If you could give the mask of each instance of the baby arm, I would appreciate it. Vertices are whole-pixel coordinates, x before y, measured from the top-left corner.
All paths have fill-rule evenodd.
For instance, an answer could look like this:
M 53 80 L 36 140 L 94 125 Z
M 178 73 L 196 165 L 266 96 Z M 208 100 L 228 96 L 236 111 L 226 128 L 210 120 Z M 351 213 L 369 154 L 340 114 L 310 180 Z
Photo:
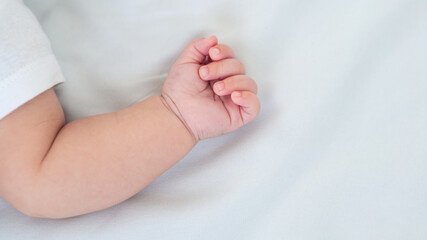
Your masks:
M 27 215 L 41 217 L 60 218 L 83 214 L 108 207 L 127 199 L 142 189 L 185 155 L 194 145 L 196 141 L 179 119 L 168 108 L 158 95 L 120 111 L 81 119 L 66 125 L 61 129 L 63 122 L 62 110 L 53 91 L 49 90 L 26 104 L 0 122 L 0 144 L 1 148 L 0 173 L 0 195 Z
M 138 192 L 187 154 L 198 140 L 223 134 L 234 130 L 253 119 L 259 111 L 259 103 L 256 97 L 256 83 L 244 75 L 243 65 L 233 58 L 231 49 L 224 45 L 217 45 L 216 37 L 194 40 L 184 51 L 172 68 L 163 88 L 162 95 L 153 97 L 117 112 L 90 117 L 78 120 L 65 125 L 62 110 L 53 90 L 48 90 L 22 106 L 0 121 L 0 195 L 22 212 L 32 216 L 55 218 L 69 217 L 99 210 L 113 205 L 125 200 Z M 201 66 L 207 66 L 211 73 L 202 76 Z M 214 93 L 215 86 L 222 82 L 226 86 Z M 208 54 L 212 61 L 205 61 Z M 215 83 L 219 79 L 224 79 Z

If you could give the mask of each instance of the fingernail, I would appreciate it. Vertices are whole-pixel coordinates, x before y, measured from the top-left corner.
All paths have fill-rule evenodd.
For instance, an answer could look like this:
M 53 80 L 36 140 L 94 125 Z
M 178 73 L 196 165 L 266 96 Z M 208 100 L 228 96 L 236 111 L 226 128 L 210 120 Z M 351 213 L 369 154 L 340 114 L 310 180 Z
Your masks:
M 212 47 L 212 52 L 216 55 L 218 55 L 220 53 L 220 49 L 219 49 L 215 47 L 213 49 Z
M 241 97 L 242 94 L 239 92 L 235 92 L 233 93 L 235 97 Z
M 219 91 L 223 90 L 225 88 L 225 84 L 222 82 L 217 82 L 215 85 L 216 89 Z
M 209 73 L 209 71 L 208 67 L 204 66 L 200 68 L 200 74 L 202 77 L 206 77 Z

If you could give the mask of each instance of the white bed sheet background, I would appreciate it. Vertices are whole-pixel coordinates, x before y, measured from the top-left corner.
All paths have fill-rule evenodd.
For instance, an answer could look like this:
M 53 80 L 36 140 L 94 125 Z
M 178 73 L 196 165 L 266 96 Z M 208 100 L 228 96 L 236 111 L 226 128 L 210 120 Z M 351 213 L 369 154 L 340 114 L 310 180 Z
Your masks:
M 140 193 L 124 203 L 100 212 L 63 220 L 46 220 L 24 216 L 0 199 L 0 239 L 270 239 L 427 239 L 427 1 L 390 0 L 332 1 L 299 0 L 275 1 L 138 1 L 30 0 L 26 2 L 37 16 L 51 41 L 67 81 L 57 89 L 68 120 L 119 109 L 158 92 L 170 66 L 185 44 L 193 38 L 216 34 L 220 41 L 234 47 L 237 56 L 246 65 L 248 74 L 258 81 L 262 110 L 258 119 L 235 133 L 201 142 L 189 155 Z

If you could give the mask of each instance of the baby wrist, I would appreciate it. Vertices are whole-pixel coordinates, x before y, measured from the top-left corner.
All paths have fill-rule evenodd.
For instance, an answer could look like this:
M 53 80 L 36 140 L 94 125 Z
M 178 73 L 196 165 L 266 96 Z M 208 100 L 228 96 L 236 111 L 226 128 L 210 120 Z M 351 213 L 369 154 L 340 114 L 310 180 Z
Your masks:
M 196 144 L 199 140 L 200 140 L 196 134 L 194 133 L 185 120 L 182 116 L 178 108 L 173 100 L 168 95 L 163 93 L 164 94 L 159 95 L 161 101 L 165 109 L 175 116 L 182 124 L 187 130 L 188 132 L 194 140 Z

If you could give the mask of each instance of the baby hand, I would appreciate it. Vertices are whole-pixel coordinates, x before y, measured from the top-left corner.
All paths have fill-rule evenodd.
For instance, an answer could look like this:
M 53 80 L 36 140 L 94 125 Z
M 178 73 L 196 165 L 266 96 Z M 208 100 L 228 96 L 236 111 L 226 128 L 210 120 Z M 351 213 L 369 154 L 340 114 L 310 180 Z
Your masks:
M 231 48 L 226 45 L 218 44 L 216 37 L 212 36 L 211 37 L 192 41 L 183 51 L 178 59 L 172 67 L 162 89 L 162 96 L 168 106 L 186 126 L 193 135 L 196 140 L 200 140 L 218 136 L 228 133 L 237 129 L 253 120 L 259 112 L 260 108 L 260 104 L 256 95 L 257 91 L 257 86 L 254 80 L 245 75 L 245 69 L 242 63 L 234 58 L 234 54 Z

